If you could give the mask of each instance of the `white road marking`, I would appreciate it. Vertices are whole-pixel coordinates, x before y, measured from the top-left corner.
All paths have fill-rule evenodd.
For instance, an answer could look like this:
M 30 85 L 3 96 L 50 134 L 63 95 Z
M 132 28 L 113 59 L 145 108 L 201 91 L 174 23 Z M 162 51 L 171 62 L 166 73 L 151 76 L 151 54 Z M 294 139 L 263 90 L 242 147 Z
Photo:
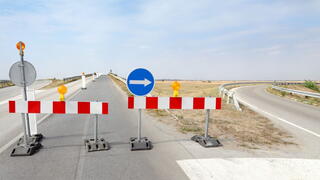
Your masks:
M 176 161 L 190 179 L 191 180 L 258 180 L 296 180 L 300 179 L 307 180 L 311 180 L 320 179 L 320 160 L 316 159 L 296 159 L 274 158 L 229 158 L 225 159 L 219 158 L 213 159 L 196 159 L 182 160 Z
M 0 105 L 2 105 L 8 103 L 9 100 L 11 100 L 15 101 L 21 99 L 22 99 L 22 95 L 19 95 L 14 97 L 1 101 L 0 100 Z M 36 95 L 44 91 L 45 90 L 36 90 L 35 93 Z
M 6 144 L 1 147 L 0 148 L 0 154 L 8 148 L 13 144 L 19 140 L 19 138 L 21 138 L 24 134 L 22 131 L 20 134 L 15 137 L 10 141 Z M 47 118 L 53 114 L 46 114 L 45 116 L 40 119 L 37 123 L 38 124 L 39 124 Z M 67 100 L 71 99 L 77 95 L 80 91 L 78 90 L 76 90 L 71 96 L 67 98 Z
M 313 135 L 319 138 L 320 138 L 320 135 L 312 131 L 297 125 L 282 118 L 274 115 L 259 108 L 249 103 L 248 103 L 240 98 L 238 97 L 237 97 L 240 102 L 245 105 L 249 107 L 253 110 L 259 111 L 267 115 L 277 119 L 292 126 L 304 131 Z

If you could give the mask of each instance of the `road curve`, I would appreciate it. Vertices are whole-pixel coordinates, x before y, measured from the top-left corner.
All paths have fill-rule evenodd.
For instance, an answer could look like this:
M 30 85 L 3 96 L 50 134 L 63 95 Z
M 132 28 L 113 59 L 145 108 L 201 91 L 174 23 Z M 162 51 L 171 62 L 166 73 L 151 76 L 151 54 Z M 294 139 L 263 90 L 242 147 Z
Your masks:
M 315 143 L 319 145 L 320 139 L 320 108 L 298 102 L 271 94 L 266 91 L 267 85 L 258 85 L 254 86 L 241 87 L 234 90 L 238 99 L 245 104 L 249 105 L 254 110 L 268 117 L 275 122 L 279 124 L 283 127 L 289 130 L 304 143 L 309 143 L 311 147 L 315 145 Z M 316 149 L 319 150 L 319 148 Z

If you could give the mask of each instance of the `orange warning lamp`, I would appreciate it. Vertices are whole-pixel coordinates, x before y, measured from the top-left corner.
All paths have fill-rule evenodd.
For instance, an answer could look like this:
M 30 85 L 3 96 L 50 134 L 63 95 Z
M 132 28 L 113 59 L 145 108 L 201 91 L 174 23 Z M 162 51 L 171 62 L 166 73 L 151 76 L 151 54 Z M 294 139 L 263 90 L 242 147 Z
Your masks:
M 180 83 L 176 81 L 174 81 L 171 86 L 173 90 L 173 97 L 178 97 L 179 95 Z
M 67 87 L 63 85 L 62 85 L 58 87 L 58 91 L 60 95 L 59 98 L 60 101 L 64 101 L 65 100 L 64 95 L 65 94 L 67 93 Z
M 19 41 L 16 45 L 16 47 L 19 51 L 20 49 L 20 45 L 22 48 L 22 52 L 25 48 L 25 44 L 21 41 Z

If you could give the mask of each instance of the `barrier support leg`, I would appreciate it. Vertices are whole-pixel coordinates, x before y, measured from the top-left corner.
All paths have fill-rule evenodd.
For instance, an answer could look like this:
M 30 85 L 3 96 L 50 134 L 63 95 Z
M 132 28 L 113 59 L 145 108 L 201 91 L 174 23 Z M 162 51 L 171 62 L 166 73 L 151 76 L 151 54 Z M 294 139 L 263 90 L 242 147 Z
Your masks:
M 204 147 L 217 147 L 222 146 L 222 145 L 219 140 L 218 140 L 214 138 L 209 136 L 208 134 L 210 114 L 210 110 L 208 109 L 206 109 L 206 113 L 205 126 L 205 131 L 204 136 L 196 135 L 190 139 L 198 143 Z
M 98 138 L 98 114 L 95 114 L 94 127 L 94 138 L 92 139 L 86 139 L 85 141 L 85 145 L 88 152 L 100 151 L 105 150 L 109 150 L 110 148 L 110 146 L 108 142 L 107 142 L 102 138 Z
M 143 110 L 139 109 L 139 113 L 138 126 L 138 137 L 131 137 L 130 139 L 131 151 L 140 150 L 148 150 L 152 149 L 152 144 L 150 140 L 149 141 L 147 137 L 141 137 L 141 119 L 142 111 Z

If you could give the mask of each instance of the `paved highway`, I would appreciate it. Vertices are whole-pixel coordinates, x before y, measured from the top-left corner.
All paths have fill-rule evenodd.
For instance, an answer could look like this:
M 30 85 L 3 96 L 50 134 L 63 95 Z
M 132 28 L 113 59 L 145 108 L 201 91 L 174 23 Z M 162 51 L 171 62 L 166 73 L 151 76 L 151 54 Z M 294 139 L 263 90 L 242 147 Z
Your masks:
M 22 127 L 21 114 L 8 114 L 8 100 L 17 100 L 22 98 L 21 93 L 21 88 L 14 86 L 9 88 L 8 86 L 9 90 L 6 88 L 0 89 L 1 93 L 6 92 L 5 94 L 1 94 L 1 99 L 6 99 L 1 101 L 0 102 L 0 154 L 3 149 L 3 146 L 8 145 L 11 141 L 13 139 L 19 135 L 23 131 Z M 47 80 L 37 81 L 29 88 L 35 88 L 36 100 L 58 100 L 59 95 L 57 92 L 56 88 L 45 90 L 38 90 L 42 87 L 51 82 Z M 72 82 L 66 85 L 68 88 L 68 92 L 66 97 L 72 96 L 71 95 L 80 89 L 81 85 L 81 81 L 80 80 Z M 44 115 L 37 115 L 37 120 L 41 120 Z M 91 78 L 87 79 L 90 81 Z
M 0 102 L 3 101 L 7 100 L 9 98 L 15 97 L 19 95 L 21 95 L 22 90 L 21 87 L 15 86 L 10 86 L 12 87 L 1 88 L 0 91 Z M 48 80 L 36 80 L 29 88 L 29 89 L 33 89 L 37 90 L 47 85 L 52 81 Z
M 320 108 L 313 106 L 305 104 L 281 97 L 271 94 L 266 91 L 267 85 L 258 85 L 256 86 L 251 86 L 236 88 L 235 91 L 239 101 L 243 102 L 249 106 L 254 110 L 269 118 L 274 122 L 280 126 L 290 131 L 298 140 L 298 142 L 301 146 L 301 147 L 307 151 L 309 156 L 312 157 L 320 158 Z
M 111 146 L 110 150 L 90 153 L 86 152 L 83 141 L 93 136 L 93 116 L 87 115 L 52 115 L 42 122 L 38 128 L 46 137 L 42 143 L 44 147 L 37 153 L 30 157 L 9 157 L 13 145 L 0 154 L 0 179 L 36 179 L 85 179 L 106 179 L 119 180 L 136 179 L 140 180 L 199 179 L 217 179 L 221 180 L 244 179 L 273 179 L 278 176 L 284 179 L 310 176 L 311 178 L 320 177 L 316 169 L 320 166 L 320 161 L 294 160 L 292 154 L 272 152 L 272 156 L 266 151 L 258 151 L 254 153 L 224 146 L 217 148 L 204 148 L 190 140 L 191 134 L 181 134 L 173 127 L 168 126 L 143 113 L 142 122 L 142 135 L 150 138 L 154 145 L 153 149 L 148 151 L 130 151 L 129 138 L 137 135 L 137 124 L 138 114 L 137 110 L 127 110 L 127 96 L 106 76 L 102 76 L 95 81 L 89 84 L 87 90 L 81 91 L 70 100 L 83 101 L 109 101 L 109 115 L 99 117 L 100 130 L 99 136 L 109 141 Z M 283 168 L 287 173 L 294 169 L 289 175 L 280 170 L 274 171 L 274 167 Z M 253 164 L 256 168 L 255 173 L 250 172 Z M 222 143 L 228 144 L 229 140 L 221 139 Z M 269 157 L 280 158 L 276 160 Z

